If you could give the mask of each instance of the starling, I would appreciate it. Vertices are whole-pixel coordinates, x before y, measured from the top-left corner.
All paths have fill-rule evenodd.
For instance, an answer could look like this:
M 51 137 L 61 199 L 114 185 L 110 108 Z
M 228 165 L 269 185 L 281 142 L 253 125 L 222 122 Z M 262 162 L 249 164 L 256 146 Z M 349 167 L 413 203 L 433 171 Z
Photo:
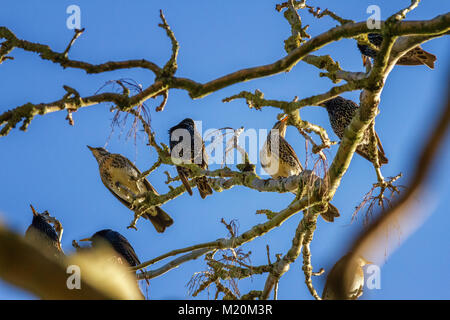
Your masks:
M 433 54 L 429 53 L 424 50 L 419 46 L 418 46 L 406 52 L 402 57 L 400 57 L 396 64 L 399 65 L 425 65 L 434 70 L 434 64 L 437 58 Z M 373 49 L 366 45 L 360 44 L 358 43 L 357 45 L 360 51 L 363 55 L 363 61 L 365 66 L 367 57 L 374 58 L 376 57 L 377 51 Z M 380 49 L 383 39 L 382 35 L 378 33 L 368 33 L 368 41 L 376 47 Z
M 261 165 L 264 170 L 273 178 L 276 179 L 300 174 L 303 170 L 303 168 L 295 152 L 288 142 L 284 139 L 286 131 L 288 115 L 276 123 L 271 131 L 268 135 L 265 143 L 260 151 Z M 321 214 L 323 219 L 328 222 L 333 222 L 335 217 L 340 216 L 338 209 L 329 202 L 327 211 Z M 278 152 L 272 152 L 272 147 L 278 148 Z M 314 177 L 321 180 L 318 176 L 314 175 Z M 278 130 L 278 132 L 272 130 Z M 277 139 L 274 141 L 271 139 Z
M 34 208 L 30 205 L 33 215 L 32 223 L 31 224 L 26 231 L 25 238 L 32 243 L 36 244 L 45 251 L 48 252 L 57 257 L 64 255 L 64 253 L 61 247 L 62 227 L 58 234 L 55 229 L 48 221 L 50 220 L 50 216 L 48 212 L 40 213 L 36 212 Z
M 108 190 L 122 203 L 126 206 L 131 209 L 135 197 L 147 192 L 151 192 L 158 195 L 158 193 L 146 178 L 139 179 L 141 172 L 130 160 L 119 154 L 112 154 L 103 148 L 95 148 L 88 146 L 91 151 L 98 162 L 101 180 Z M 141 216 L 151 221 L 157 232 L 161 233 L 165 231 L 165 228 L 173 224 L 172 218 L 158 206 L 155 206 Z
M 120 261 L 126 261 L 127 264 L 131 266 L 136 266 L 141 263 L 136 254 L 133 248 L 126 238 L 119 233 L 110 229 L 105 229 L 95 233 L 92 237 L 83 239 L 79 241 L 91 241 L 93 248 L 97 248 L 105 244 L 110 246 L 113 250 L 119 254 L 119 256 L 115 258 L 120 258 Z
M 372 263 L 361 257 L 354 257 L 352 261 L 348 261 L 350 258 L 350 253 L 341 258 L 332 268 L 327 277 L 326 283 L 322 295 L 322 299 L 327 300 L 356 300 L 363 294 L 364 280 L 364 273 L 362 267 Z M 343 269 L 344 265 L 347 265 L 347 269 Z
M 343 137 L 345 128 L 349 125 L 356 111 L 359 107 L 357 104 L 350 100 L 338 96 L 332 99 L 325 101 L 322 105 L 327 109 L 331 125 L 334 132 L 341 140 Z M 370 141 L 371 131 L 369 127 L 363 137 L 356 150 L 357 153 L 369 161 L 373 162 L 375 159 L 370 149 Z M 377 134 L 374 135 L 377 141 L 378 149 L 378 155 L 380 164 L 387 164 L 388 160 L 385 155 L 381 142 Z
M 198 165 L 203 169 L 208 169 L 208 157 L 206 153 L 204 143 L 200 134 L 196 129 L 194 121 L 190 118 L 186 118 L 178 124 L 169 130 L 171 155 L 175 159 L 180 160 L 184 163 L 189 164 L 193 163 Z M 199 191 L 200 195 L 203 199 L 208 195 L 212 195 L 212 190 L 208 182 L 207 177 L 203 176 L 194 178 L 195 183 Z M 191 173 L 190 169 L 178 166 L 176 168 L 179 176 L 188 193 L 191 195 L 193 194 L 188 179 Z M 190 155 L 183 155 L 183 149 L 190 149 Z M 190 139 L 190 143 L 187 141 L 183 141 L 184 137 Z

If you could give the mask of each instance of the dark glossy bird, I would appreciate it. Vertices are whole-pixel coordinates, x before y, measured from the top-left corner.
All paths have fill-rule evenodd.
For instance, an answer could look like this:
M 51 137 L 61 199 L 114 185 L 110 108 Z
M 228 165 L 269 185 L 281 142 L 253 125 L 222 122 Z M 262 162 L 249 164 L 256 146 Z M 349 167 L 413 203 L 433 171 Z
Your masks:
M 95 148 L 88 146 L 91 151 L 98 162 L 101 180 L 108 190 L 122 203 L 129 208 L 133 209 L 134 198 L 147 192 L 151 192 L 158 195 L 158 193 L 146 178 L 140 178 L 141 174 L 139 170 L 130 160 L 119 154 L 112 154 L 103 148 Z M 172 218 L 163 210 L 158 205 L 147 210 L 148 211 L 141 216 L 151 221 L 156 230 L 160 233 L 164 232 L 166 228 L 173 224 Z
M 50 217 L 49 213 L 46 211 L 43 213 L 39 213 L 30 205 L 33 215 L 32 223 L 27 229 L 25 234 L 25 238 L 45 251 L 50 253 L 58 257 L 64 254 L 60 243 L 62 235 L 62 228 L 58 234 L 54 227 L 48 222 Z
M 363 294 L 364 280 L 364 274 L 363 267 L 368 264 L 373 264 L 362 257 L 353 257 L 352 259 L 350 253 L 341 258 L 332 268 L 327 277 L 326 283 L 322 295 L 322 299 L 327 300 L 356 300 Z
M 186 164 L 196 164 L 203 169 L 208 169 L 208 157 L 206 152 L 204 143 L 200 134 L 197 130 L 194 122 L 191 118 L 186 118 L 174 127 L 170 128 L 169 132 L 171 156 L 171 158 Z M 212 195 L 212 190 L 208 182 L 207 177 L 203 176 L 194 178 L 194 181 L 199 191 L 200 195 L 203 199 L 208 195 Z M 190 169 L 180 166 L 176 166 L 177 171 L 180 178 L 188 193 L 192 195 L 192 190 L 188 180 L 192 172 Z M 185 154 L 182 152 L 186 150 Z
M 133 248 L 126 238 L 119 233 L 110 229 L 105 229 L 97 232 L 89 238 L 83 239 L 79 241 L 90 241 L 93 248 L 98 248 L 104 245 L 108 245 L 119 255 L 115 258 L 120 258 L 119 261 L 124 262 L 131 266 L 136 266 L 141 263 L 136 254 Z
M 419 46 L 418 46 L 406 52 L 402 57 L 401 56 L 398 60 L 396 64 L 399 65 L 425 65 L 434 70 L 434 64 L 436 60 L 436 56 L 424 50 Z M 377 57 L 376 56 L 378 51 L 371 48 L 367 45 L 357 43 L 358 48 L 363 56 L 363 62 L 365 66 L 367 57 L 373 58 Z M 375 46 L 376 48 L 380 48 L 382 43 L 383 39 L 382 35 L 378 33 L 369 33 L 368 38 L 369 42 Z
M 112 255 L 110 258 L 115 262 L 120 264 L 134 267 L 141 263 L 136 253 L 131 245 L 127 239 L 122 235 L 118 232 L 110 229 L 104 229 L 99 231 L 94 234 L 89 238 L 81 239 L 80 241 L 91 241 L 91 248 L 83 248 L 81 247 L 77 248 L 77 252 L 79 251 L 93 249 L 100 249 L 104 246 L 111 248 L 118 255 Z M 145 279 L 148 285 L 149 283 L 148 279 Z M 144 295 L 141 297 L 145 299 Z
M 350 100 L 338 96 L 325 102 L 321 104 L 327 109 L 332 129 L 341 140 L 343 138 L 345 129 L 350 123 L 356 111 L 359 107 L 357 104 Z M 375 159 L 370 150 L 370 143 L 371 131 L 369 127 L 363 137 L 356 150 L 357 153 L 369 161 L 373 162 Z M 377 133 L 375 137 L 378 147 L 378 156 L 380 161 L 380 165 L 389 163 Z
M 265 143 L 260 151 L 261 166 L 272 178 L 276 179 L 300 174 L 304 170 L 295 152 L 289 143 L 285 139 L 288 116 L 276 122 L 271 131 L 268 135 Z M 333 222 L 335 218 L 340 216 L 338 209 L 329 202 L 327 211 L 321 214 L 322 218 L 326 221 Z M 322 180 L 319 176 L 314 175 L 314 180 Z M 273 151 L 272 148 L 278 148 Z

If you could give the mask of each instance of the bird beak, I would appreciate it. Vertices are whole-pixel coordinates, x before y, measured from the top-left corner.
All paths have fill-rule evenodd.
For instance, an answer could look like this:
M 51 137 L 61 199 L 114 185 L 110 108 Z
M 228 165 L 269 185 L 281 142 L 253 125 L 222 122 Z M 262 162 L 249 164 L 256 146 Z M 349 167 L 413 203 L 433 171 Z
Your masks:
M 362 55 L 363 66 L 366 67 L 366 66 L 368 62 L 368 58 L 364 55 Z
M 79 240 L 80 242 L 83 241 L 91 241 L 91 238 L 86 238 Z
M 30 205 L 31 209 L 33 214 L 33 216 L 38 216 L 39 215 L 31 204 Z
M 89 148 L 89 150 L 93 151 L 94 149 L 94 148 L 88 145 L 87 144 L 87 148 Z
M 283 122 L 286 122 L 288 119 L 289 115 L 287 115 L 279 121 Z

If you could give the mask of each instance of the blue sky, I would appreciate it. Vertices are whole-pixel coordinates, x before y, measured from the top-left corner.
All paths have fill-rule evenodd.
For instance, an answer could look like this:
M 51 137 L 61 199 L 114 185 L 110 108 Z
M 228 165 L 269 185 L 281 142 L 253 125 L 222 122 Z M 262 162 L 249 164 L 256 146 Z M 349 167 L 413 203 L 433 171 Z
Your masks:
M 71 240 L 86 237 L 103 228 L 112 228 L 128 238 L 143 262 L 171 250 L 227 236 L 220 219 L 238 219 L 241 232 L 266 219 L 254 213 L 264 207 L 276 211 L 284 208 L 292 199 L 292 195 L 260 193 L 240 187 L 202 199 L 195 190 L 192 197 L 186 194 L 162 206 L 176 221 L 164 234 L 157 234 L 150 223 L 140 220 L 137 231 L 125 229 L 132 219 L 132 212 L 116 200 L 101 183 L 96 162 L 85 145 L 104 146 L 110 134 L 113 114 L 109 112 L 109 105 L 104 104 L 82 109 L 74 114 L 75 127 L 68 126 L 64 112 L 35 117 L 26 133 L 14 129 L 7 138 L 0 138 L 0 196 L 0 219 L 12 229 L 23 234 L 31 221 L 30 202 L 39 210 L 47 210 L 61 221 L 64 227 L 63 248 L 68 253 L 72 253 Z M 19 1 L 2 4 L 0 22 L 21 38 L 50 45 L 54 50 L 63 51 L 74 32 L 66 28 L 66 8 L 73 3 L 81 7 L 81 26 L 87 29 L 70 51 L 70 58 L 95 63 L 107 61 L 144 58 L 163 66 L 170 54 L 170 44 L 163 30 L 159 26 L 159 8 L 163 11 L 180 44 L 177 75 L 205 82 L 239 69 L 273 62 L 284 56 L 283 41 L 290 35 L 290 28 L 283 16 L 274 9 L 276 1 L 197 1 L 186 2 L 166 1 Z M 450 283 L 448 272 L 450 261 L 449 208 L 445 201 L 450 194 L 450 174 L 445 164 L 450 163 L 450 141 L 447 137 L 426 187 L 428 197 L 417 199 L 417 206 L 427 218 L 419 229 L 407 239 L 401 227 L 387 235 L 391 245 L 385 250 L 390 256 L 381 269 L 381 290 L 365 290 L 364 299 L 448 299 Z M 404 175 L 400 183 L 405 184 L 411 176 L 417 156 L 442 106 L 449 67 L 449 37 L 427 42 L 423 47 L 438 57 L 435 70 L 422 66 L 413 67 L 399 66 L 392 72 L 384 89 L 376 127 L 390 162 L 382 168 L 385 176 Z M 241 91 L 260 89 L 267 98 L 290 100 L 295 96 L 306 97 L 328 90 L 333 84 L 327 79 L 318 77 L 319 70 L 301 62 L 291 72 L 231 86 L 199 100 L 191 100 L 185 91 L 172 90 L 165 111 L 157 114 L 154 110 L 158 101 L 148 101 L 151 111 L 151 124 L 160 142 L 168 143 L 168 129 L 186 117 L 203 121 L 203 128 L 239 127 L 271 129 L 278 111 L 269 107 L 262 112 L 251 110 L 240 100 L 225 104 L 220 100 Z M 83 71 L 66 69 L 42 60 L 36 55 L 17 49 L 11 52 L 15 59 L 0 65 L 0 113 L 30 101 L 36 103 L 58 100 L 64 95 L 63 84 L 75 88 L 83 95 L 92 95 L 109 79 L 132 78 L 146 86 L 153 82 L 153 74 L 143 70 L 125 70 L 96 75 L 86 75 Z M 353 210 L 377 178 L 369 162 L 356 154 L 332 202 L 341 211 L 341 216 L 333 225 L 320 220 L 311 245 L 313 268 L 328 267 L 342 256 L 349 242 L 363 227 L 361 219 L 350 224 Z M 156 299 L 189 299 L 186 285 L 193 273 L 205 269 L 204 261 L 200 258 L 151 281 L 150 297 Z M 252 251 L 251 261 L 255 266 L 266 263 L 265 245 L 269 243 L 272 254 L 287 252 L 300 217 L 299 213 L 270 233 L 243 248 Z M 329 1 L 310 1 L 358 22 L 367 19 L 366 7 L 374 3 L 380 6 L 383 20 L 410 1 Z M 144 139 L 138 140 L 137 147 L 116 130 L 108 142 L 108 150 L 130 157 L 142 171 L 148 169 L 156 159 L 154 150 L 146 147 Z M 331 54 L 345 70 L 363 71 L 360 55 L 353 40 L 342 40 L 319 50 L 318 54 Z M 280 281 L 279 299 L 312 299 L 304 283 L 300 258 Z M 422 3 L 407 19 L 429 19 L 450 10 L 450 2 L 433 0 Z M 302 118 L 325 127 L 333 140 L 337 139 L 331 130 L 325 109 L 307 106 L 301 110 Z M 314 36 L 337 24 L 326 17 L 318 21 L 305 11 L 300 13 L 305 24 L 310 24 L 309 33 Z M 35 297 L 0 280 L 0 299 L 31 299 Z M 168 191 L 163 171 L 176 172 L 174 168 L 162 167 L 150 176 L 150 181 L 161 194 Z M 301 160 L 305 160 L 304 141 L 293 128 L 288 128 L 287 137 Z M 265 277 L 256 276 L 240 283 L 241 293 L 263 288 Z M 320 294 L 324 285 L 323 276 L 313 280 Z M 351 92 L 343 96 L 358 101 L 359 92 Z M 328 153 L 331 157 L 338 150 L 335 145 Z M 399 243 L 403 243 L 394 253 L 393 248 Z M 209 298 L 205 292 L 197 298 Z

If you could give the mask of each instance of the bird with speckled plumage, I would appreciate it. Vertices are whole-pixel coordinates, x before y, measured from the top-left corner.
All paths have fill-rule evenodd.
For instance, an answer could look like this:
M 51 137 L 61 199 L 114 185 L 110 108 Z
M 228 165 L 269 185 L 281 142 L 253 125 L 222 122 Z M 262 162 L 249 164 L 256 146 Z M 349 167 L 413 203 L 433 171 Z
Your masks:
M 158 193 L 145 177 L 141 177 L 141 173 L 137 167 L 128 159 L 122 155 L 109 153 L 105 148 L 95 148 L 88 146 L 98 163 L 101 180 L 108 190 L 122 203 L 130 209 L 132 209 L 134 201 L 134 197 L 141 195 L 147 192 L 151 192 L 158 196 Z M 168 227 L 173 224 L 172 218 L 163 210 L 158 205 L 149 209 L 141 217 L 151 221 L 157 232 L 162 233 Z
M 399 58 L 396 64 L 399 65 L 425 65 L 434 70 L 434 65 L 436 60 L 436 56 L 424 50 L 420 46 L 416 46 L 416 47 L 406 52 L 403 56 Z M 375 58 L 378 51 L 366 45 L 359 43 L 357 43 L 358 48 L 363 56 L 363 61 L 366 66 L 366 58 Z M 368 38 L 369 42 L 375 46 L 376 48 L 380 48 L 382 43 L 383 39 L 382 35 L 378 33 L 369 33 Z
M 300 174 L 304 169 L 291 145 L 287 142 L 285 138 L 288 116 L 285 116 L 284 118 L 276 122 L 271 131 L 268 135 L 266 141 L 260 151 L 261 166 L 271 177 L 275 179 L 287 177 Z M 328 222 L 333 222 L 335 218 L 340 216 L 338 209 L 329 202 L 327 211 L 322 213 L 321 215 L 324 220 Z M 318 180 L 320 184 L 324 185 L 322 179 L 313 173 L 311 172 L 314 181 Z M 277 148 L 274 151 L 273 148 Z
M 25 234 L 25 238 L 32 243 L 36 245 L 44 251 L 48 252 L 56 257 L 60 257 L 64 255 L 61 245 L 62 230 L 59 231 L 59 234 L 52 225 L 48 221 L 50 216 L 48 212 L 38 213 L 31 204 L 30 206 L 33 214 L 32 224 L 27 228 Z
M 206 152 L 204 143 L 200 134 L 197 130 L 194 121 L 187 117 L 174 127 L 170 128 L 169 133 L 171 155 L 173 159 L 179 160 L 187 164 L 196 164 L 201 168 L 205 170 L 208 168 L 208 157 Z M 212 195 L 212 189 L 208 182 L 207 177 L 203 176 L 194 178 L 194 181 L 197 186 L 200 195 L 203 199 L 208 195 Z M 177 171 L 180 178 L 188 193 L 192 196 L 192 190 L 188 179 L 190 176 L 192 171 L 188 168 L 176 166 Z M 190 149 L 190 154 L 182 155 L 185 149 Z M 189 141 L 184 141 L 185 137 Z
M 355 113 L 359 107 L 356 103 L 351 100 L 339 96 L 321 103 L 326 109 L 328 113 L 331 126 L 335 134 L 341 139 L 343 138 L 345 130 L 352 120 Z M 361 141 L 357 147 L 356 152 L 366 159 L 372 162 L 375 160 L 373 154 L 370 150 L 370 145 L 371 131 L 369 127 L 364 134 Z M 378 156 L 380 161 L 380 165 L 389 163 L 385 153 L 378 135 L 376 133 L 375 139 L 377 140 L 378 150 Z

